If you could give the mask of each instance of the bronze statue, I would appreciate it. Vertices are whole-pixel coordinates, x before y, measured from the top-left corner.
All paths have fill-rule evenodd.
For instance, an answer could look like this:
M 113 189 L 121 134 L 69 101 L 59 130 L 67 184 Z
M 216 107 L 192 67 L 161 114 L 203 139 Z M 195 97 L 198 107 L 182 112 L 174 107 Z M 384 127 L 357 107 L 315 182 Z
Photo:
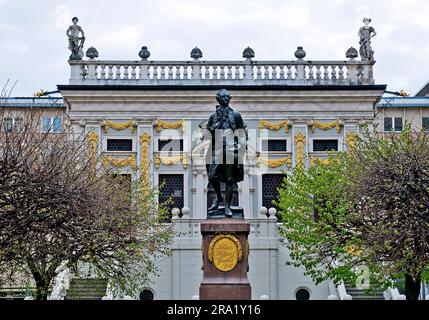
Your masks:
M 211 115 L 208 121 L 207 128 L 211 135 L 211 160 L 207 167 L 209 183 L 213 188 L 216 193 L 216 198 L 213 202 L 208 210 L 208 218 L 212 218 L 223 213 L 227 217 L 231 218 L 234 214 L 231 210 L 231 204 L 234 188 L 238 182 L 243 181 L 244 175 L 244 171 L 243 160 L 248 138 L 247 127 L 244 123 L 240 114 L 232 109 L 229 105 L 231 98 L 230 94 L 227 90 L 223 89 L 217 93 L 216 98 L 219 104 L 216 107 L 216 112 Z M 221 183 L 225 183 L 225 199 L 223 199 L 221 192 Z M 225 209 L 221 208 L 219 204 L 225 200 Z M 243 217 L 242 208 L 241 210 L 241 217 Z

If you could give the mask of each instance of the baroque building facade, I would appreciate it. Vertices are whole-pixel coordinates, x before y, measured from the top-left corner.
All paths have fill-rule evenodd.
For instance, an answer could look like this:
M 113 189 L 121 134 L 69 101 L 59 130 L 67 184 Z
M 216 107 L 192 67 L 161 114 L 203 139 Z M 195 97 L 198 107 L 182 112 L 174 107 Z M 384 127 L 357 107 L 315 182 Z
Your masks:
M 90 56 L 90 60 L 70 60 L 71 74 L 69 84 L 59 85 L 73 133 L 86 135 L 91 150 L 103 158 L 99 168 L 112 166 L 131 179 L 142 179 L 154 187 L 166 182 L 160 193 L 160 202 L 172 195 L 174 203 L 171 209 L 175 227 L 181 235 L 173 240 L 173 254 L 159 261 L 160 274 L 149 288 L 142 288 L 142 296 L 158 299 L 186 299 L 197 298 L 199 285 L 202 279 L 201 236 L 198 224 L 206 217 L 207 208 L 215 194 L 208 184 L 205 157 L 209 143 L 204 137 L 204 127 L 209 115 L 215 110 L 217 90 L 227 88 L 232 96 L 231 107 L 241 113 L 249 131 L 249 143 L 244 162 L 245 172 L 244 179 L 235 191 L 233 204 L 243 207 L 245 218 L 251 223 L 249 276 L 253 299 L 306 299 L 349 298 L 345 288 L 326 282 L 316 285 L 299 269 L 286 265 L 288 253 L 277 231 L 282 226 L 276 216 L 275 199 L 284 173 L 296 166 L 308 167 L 327 158 L 329 150 L 344 151 L 353 148 L 356 136 L 362 125 L 373 126 L 376 103 L 382 98 L 386 85 L 376 85 L 373 76 L 374 60 L 357 61 L 354 54 L 347 53 L 348 61 L 306 61 L 304 50 L 300 47 L 295 54 L 296 60 L 284 61 L 255 61 L 253 49 L 247 48 L 243 53 L 244 60 L 232 61 L 203 61 L 196 47 L 192 52 L 190 61 L 148 61 L 147 47 L 140 61 L 102 61 Z M 67 275 L 66 287 L 70 286 L 71 275 Z M 107 292 L 105 299 L 117 298 Z

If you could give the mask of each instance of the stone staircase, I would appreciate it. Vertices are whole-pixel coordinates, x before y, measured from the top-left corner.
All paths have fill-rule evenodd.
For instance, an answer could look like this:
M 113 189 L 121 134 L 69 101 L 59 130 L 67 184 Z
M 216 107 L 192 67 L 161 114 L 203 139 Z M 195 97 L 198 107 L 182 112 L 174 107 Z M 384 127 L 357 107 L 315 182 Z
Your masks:
M 75 278 L 70 281 L 70 286 L 66 294 L 65 300 L 101 300 L 103 296 L 105 296 L 106 291 L 107 287 L 107 279 L 93 279 L 95 278 L 87 279 L 83 279 Z
M 346 290 L 349 295 L 351 295 L 353 300 L 385 300 L 385 299 L 382 292 L 370 293 L 368 293 L 366 289 L 359 289 L 349 284 L 345 284 Z

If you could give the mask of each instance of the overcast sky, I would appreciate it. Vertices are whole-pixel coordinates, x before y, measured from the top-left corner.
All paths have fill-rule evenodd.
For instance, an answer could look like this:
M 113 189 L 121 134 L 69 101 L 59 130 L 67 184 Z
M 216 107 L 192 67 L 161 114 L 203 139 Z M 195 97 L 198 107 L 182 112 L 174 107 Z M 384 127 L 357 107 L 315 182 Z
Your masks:
M 429 57 L 429 9 L 428 0 L 380 0 L 374 1 L 360 0 L 223 0 L 210 1 L 200 0 L 140 0 L 100 1 L 78 0 L 70 1 L 0 0 L 0 86 L 8 80 L 18 81 L 12 96 L 31 96 L 37 89 L 56 90 L 56 84 L 67 84 L 70 72 L 67 60 L 70 54 L 65 33 L 73 16 L 77 16 L 86 34 L 85 50 L 90 46 L 94 46 L 99 50 L 100 59 L 139 60 L 138 53 L 142 45 L 147 45 L 152 55 L 149 60 L 188 60 L 191 49 L 197 45 L 203 52 L 203 60 L 242 60 L 242 50 L 249 45 L 254 49 L 258 60 L 292 60 L 297 46 L 302 45 L 307 53 L 307 60 L 345 60 L 345 52 L 350 46 L 359 47 L 357 33 L 364 17 L 370 17 L 377 34 L 372 43 L 377 62 L 374 73 L 376 84 L 387 84 L 390 90 L 404 89 L 413 95 L 429 81 L 428 63 Z

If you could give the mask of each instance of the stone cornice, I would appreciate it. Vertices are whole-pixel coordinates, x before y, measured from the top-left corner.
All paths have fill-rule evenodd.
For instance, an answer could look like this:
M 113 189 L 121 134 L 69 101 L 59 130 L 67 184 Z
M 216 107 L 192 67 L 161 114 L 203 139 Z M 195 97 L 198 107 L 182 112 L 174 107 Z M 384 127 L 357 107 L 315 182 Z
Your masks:
M 259 91 L 235 90 L 231 92 L 233 99 L 231 104 L 248 103 L 279 103 L 312 102 L 320 101 L 327 102 L 367 102 L 374 103 L 384 92 L 385 86 L 370 86 L 355 88 L 352 85 L 341 89 L 338 87 L 327 90 L 307 90 L 295 88 L 283 88 L 283 90 L 268 90 L 260 87 Z M 176 104 L 195 103 L 210 103 L 215 104 L 215 91 L 194 91 L 184 88 L 180 91 L 174 90 L 162 90 L 158 91 L 141 89 L 139 90 L 101 90 L 89 90 L 86 88 L 72 89 L 65 85 L 61 92 L 62 94 L 69 103 L 132 103 L 172 103 Z

